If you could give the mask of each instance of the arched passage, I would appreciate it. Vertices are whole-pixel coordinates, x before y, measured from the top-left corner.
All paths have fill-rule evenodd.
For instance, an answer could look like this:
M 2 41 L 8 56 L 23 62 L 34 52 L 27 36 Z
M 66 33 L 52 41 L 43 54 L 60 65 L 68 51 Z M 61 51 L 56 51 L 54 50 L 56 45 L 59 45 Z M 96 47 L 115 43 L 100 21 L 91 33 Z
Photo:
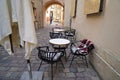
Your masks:
M 45 27 L 47 25 L 51 23 L 49 21 L 51 20 L 46 18 L 48 16 L 50 18 L 50 12 L 52 13 L 53 15 L 53 21 L 58 21 L 62 23 L 63 25 L 63 18 L 64 20 L 63 15 L 64 11 L 63 13 L 64 9 L 64 7 L 62 3 L 58 1 L 47 1 L 49 2 L 45 2 L 43 5 L 43 16 L 44 22 L 43 22 Z M 55 11 L 50 10 L 52 11 L 49 10 L 50 11 L 49 13 L 48 10 L 48 9 L 52 8 L 53 5 L 53 7 L 58 6 L 55 8 L 59 7 L 57 8 L 62 7 L 59 9 L 63 11 L 57 11 L 59 12 L 63 12 L 59 14 L 63 14 L 59 16 L 61 17 L 60 18 L 56 17 L 57 13 L 55 16 Z M 46 14 L 47 13 L 49 14 Z

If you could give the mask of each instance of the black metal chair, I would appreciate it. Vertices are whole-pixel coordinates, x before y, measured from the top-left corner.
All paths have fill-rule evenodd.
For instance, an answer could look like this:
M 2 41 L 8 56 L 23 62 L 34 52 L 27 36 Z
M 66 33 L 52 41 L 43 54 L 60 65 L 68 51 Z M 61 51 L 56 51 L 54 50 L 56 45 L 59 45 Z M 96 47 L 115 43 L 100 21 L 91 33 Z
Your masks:
M 82 57 L 82 60 L 85 61 L 86 65 L 88 67 L 87 57 L 86 56 L 94 49 L 94 45 L 91 43 L 92 42 L 86 39 L 83 39 L 82 41 L 76 41 L 77 42 L 71 43 L 70 49 L 73 56 L 70 64 L 70 68 L 73 61 L 75 59 L 75 55 L 76 57 Z M 78 44 L 78 43 L 80 43 Z M 79 45 L 79 46 L 78 46 Z
M 63 35 L 61 33 L 51 32 L 49 32 L 50 37 L 51 39 L 55 38 L 59 38 Z
M 59 62 L 59 60 L 62 64 L 62 65 L 64 69 L 64 66 L 62 62 L 61 58 L 63 55 L 63 53 L 61 52 L 56 51 L 58 52 L 51 52 L 49 51 L 49 47 L 47 46 L 40 46 L 42 47 L 37 47 L 38 51 L 38 56 L 41 61 L 38 69 L 38 72 L 41 66 L 42 62 L 42 61 L 47 62 L 49 64 L 51 64 L 51 80 L 53 80 L 53 64 Z
M 64 31 L 65 36 L 68 40 L 69 38 L 71 42 L 75 40 L 75 36 L 76 30 L 75 29 L 72 29 Z
M 52 27 L 52 32 L 55 32 L 55 29 L 63 29 L 60 27 L 54 27 L 53 29 Z
M 63 45 L 59 46 L 57 45 L 52 45 L 52 46 L 54 49 L 54 51 L 59 51 L 63 52 L 64 56 L 65 54 L 65 59 L 67 62 L 67 56 L 66 49 L 67 49 L 69 44 L 65 44 L 67 45 Z
M 65 54 L 65 58 L 67 61 L 66 54 L 66 49 L 68 45 L 64 45 L 60 46 L 59 45 L 51 44 L 54 49 L 54 51 L 61 51 Z M 50 37 L 51 39 L 58 38 L 63 38 L 61 33 L 50 32 Z

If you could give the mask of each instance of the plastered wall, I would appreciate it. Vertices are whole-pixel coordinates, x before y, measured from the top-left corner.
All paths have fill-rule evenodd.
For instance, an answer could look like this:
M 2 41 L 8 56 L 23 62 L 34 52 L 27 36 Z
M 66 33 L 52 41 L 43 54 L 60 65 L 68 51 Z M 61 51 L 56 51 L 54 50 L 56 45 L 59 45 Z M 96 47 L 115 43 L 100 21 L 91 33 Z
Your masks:
M 104 8 L 102 13 L 98 14 L 88 15 L 88 16 L 84 14 L 84 0 L 77 0 L 77 9 L 76 18 L 73 18 L 72 21 L 72 28 L 75 28 L 77 31 L 77 39 L 87 38 L 91 40 L 94 44 L 96 48 L 90 56 L 90 61 L 97 71 L 103 80 L 120 80 L 120 1 L 118 0 L 105 0 L 105 3 Z M 66 10 L 65 13 L 65 25 L 69 25 L 69 21 L 70 17 L 68 13 L 69 12 L 69 5 L 71 4 L 66 4 L 71 0 L 66 0 L 65 3 L 65 9 L 68 10 L 68 12 Z

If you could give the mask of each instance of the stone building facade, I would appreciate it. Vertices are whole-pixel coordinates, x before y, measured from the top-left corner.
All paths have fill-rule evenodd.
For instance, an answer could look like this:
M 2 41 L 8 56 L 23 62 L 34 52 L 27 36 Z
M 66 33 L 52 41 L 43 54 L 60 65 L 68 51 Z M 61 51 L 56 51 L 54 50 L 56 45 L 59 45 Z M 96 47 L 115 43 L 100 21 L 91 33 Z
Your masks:
M 48 7 L 54 4 L 56 4 L 60 5 L 64 7 L 64 0 L 33 0 L 31 1 L 35 4 L 36 12 L 36 17 L 37 15 L 36 19 L 37 23 L 36 24 L 37 27 L 41 28 L 45 26 L 45 14 Z
M 99 74 L 102 79 L 103 80 L 120 80 L 120 41 L 119 43 L 120 39 L 119 35 L 120 33 L 120 13 L 120 1 L 118 0 L 104 0 L 104 5 L 103 12 L 97 14 L 93 14 L 89 15 L 84 14 L 84 6 L 85 0 L 77 0 L 76 15 L 76 17 L 72 18 L 71 23 L 71 27 L 76 29 L 77 35 L 77 40 L 85 38 L 89 39 L 94 43 L 95 47 L 95 49 L 92 54 L 90 54 L 89 58 L 90 62 L 94 67 Z M 72 0 L 65 0 L 65 9 L 64 26 L 70 26 L 70 14 L 71 8 L 70 8 Z

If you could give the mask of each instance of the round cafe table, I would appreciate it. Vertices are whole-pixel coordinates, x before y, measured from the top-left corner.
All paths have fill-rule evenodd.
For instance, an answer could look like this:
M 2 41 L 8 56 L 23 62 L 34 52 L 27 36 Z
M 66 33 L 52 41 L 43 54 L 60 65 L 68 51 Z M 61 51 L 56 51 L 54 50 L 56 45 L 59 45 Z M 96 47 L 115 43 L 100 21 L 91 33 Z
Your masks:
M 70 42 L 70 40 L 66 39 L 58 38 L 54 38 L 56 39 L 50 39 L 49 42 L 50 43 L 53 45 L 58 45 L 58 48 L 56 48 L 60 51 L 63 50 L 64 52 L 66 61 L 67 61 L 66 52 L 65 50 Z M 63 48 L 63 46 L 64 46 L 64 47 Z M 54 48 L 55 48 L 55 47 L 54 46 Z
M 54 29 L 54 32 L 64 32 L 66 30 L 62 29 Z
M 56 45 L 59 45 L 59 47 L 62 45 L 66 45 L 70 43 L 70 40 L 61 38 L 54 38 L 56 39 L 51 39 L 50 38 L 49 43 Z

